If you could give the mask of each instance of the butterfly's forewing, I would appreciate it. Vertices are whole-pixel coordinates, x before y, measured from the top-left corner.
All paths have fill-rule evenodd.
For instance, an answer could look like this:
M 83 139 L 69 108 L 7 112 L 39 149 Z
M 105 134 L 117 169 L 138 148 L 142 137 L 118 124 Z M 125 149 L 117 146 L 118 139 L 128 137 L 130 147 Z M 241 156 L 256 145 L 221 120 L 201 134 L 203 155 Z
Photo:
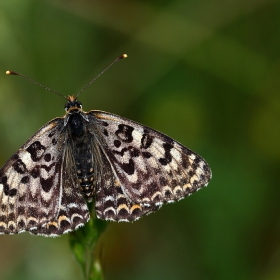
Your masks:
M 81 200 L 82 194 L 72 194 L 74 187 L 78 187 L 77 182 L 73 182 L 73 178 L 65 175 L 63 172 L 67 172 L 65 165 L 65 133 L 62 134 L 64 118 L 56 118 L 45 125 L 20 148 L 7 162 L 0 170 L 0 233 L 17 233 L 25 231 L 29 231 L 34 234 L 53 235 L 60 234 L 66 231 L 70 228 L 74 228 L 79 224 L 73 215 L 71 201 L 77 204 L 77 198 Z M 88 220 L 88 211 L 81 209 L 81 214 L 79 220 L 84 221 Z M 83 208 L 87 207 L 84 200 Z
M 1 203 L 0 212 L 0 231 L 6 233 L 15 233 L 32 229 L 54 217 L 58 210 L 59 206 L 59 199 L 61 195 L 61 180 L 60 175 L 62 155 L 53 143 L 52 135 L 56 134 L 57 130 L 59 119 L 55 119 L 44 126 L 19 149 L 7 162 L 0 170 L 0 199 Z
M 119 181 L 123 193 L 128 201 L 138 204 L 144 209 L 146 207 L 146 213 L 153 212 L 152 207 L 160 206 L 163 203 L 177 201 L 201 188 L 207 184 L 211 177 L 211 170 L 205 161 L 198 155 L 167 136 L 159 132 L 127 119 L 109 113 L 98 111 L 91 111 L 88 114 L 90 120 L 97 126 L 98 130 L 102 136 L 103 143 L 100 144 L 110 164 L 115 176 Z

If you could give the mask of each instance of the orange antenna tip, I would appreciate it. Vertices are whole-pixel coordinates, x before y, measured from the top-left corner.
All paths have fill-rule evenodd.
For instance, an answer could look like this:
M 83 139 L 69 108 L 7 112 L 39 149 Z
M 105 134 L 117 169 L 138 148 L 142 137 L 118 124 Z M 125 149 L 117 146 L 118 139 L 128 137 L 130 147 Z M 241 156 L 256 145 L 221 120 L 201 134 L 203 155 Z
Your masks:
M 19 75 L 20 76 L 20 74 L 18 74 L 18 73 L 13 71 L 7 70 L 6 73 L 8 75 Z
M 117 58 L 112 64 L 115 63 L 115 62 L 125 58 L 127 58 L 127 54 L 123 54 Z

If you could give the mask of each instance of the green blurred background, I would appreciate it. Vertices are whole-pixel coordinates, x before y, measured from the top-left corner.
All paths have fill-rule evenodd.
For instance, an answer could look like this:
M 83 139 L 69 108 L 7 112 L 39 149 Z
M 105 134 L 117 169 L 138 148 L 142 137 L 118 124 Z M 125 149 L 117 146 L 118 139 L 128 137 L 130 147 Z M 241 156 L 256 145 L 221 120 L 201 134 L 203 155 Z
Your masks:
M 280 131 L 280 2 L 273 0 L 231 0 L 147 1 L 123 0 L 119 1 L 85 0 L 76 1 L 46 0 L 42 1 L 18 0 L 0 0 L 0 132 L 0 161 L 1 165 L 32 135 L 44 124 L 55 117 L 64 115 L 65 100 L 18 77 L 5 75 L 6 69 L 17 71 L 65 95 L 76 93 L 120 54 L 127 53 L 128 59 L 118 62 L 80 96 L 84 110 L 98 109 L 121 115 L 166 133 L 204 157 L 212 169 L 213 178 L 208 187 L 190 197 L 175 204 L 165 206 L 159 211 L 132 224 L 110 224 L 101 239 L 96 253 L 101 258 L 106 278 L 116 280 L 137 279 L 264 279 L 273 280 L 280 279 L 280 219 L 279 215 Z M 57 239 L 37 237 L 25 233 L 17 236 L 0 236 L 0 279 L 9 280 L 81 279 L 81 272 L 69 248 L 67 235 Z

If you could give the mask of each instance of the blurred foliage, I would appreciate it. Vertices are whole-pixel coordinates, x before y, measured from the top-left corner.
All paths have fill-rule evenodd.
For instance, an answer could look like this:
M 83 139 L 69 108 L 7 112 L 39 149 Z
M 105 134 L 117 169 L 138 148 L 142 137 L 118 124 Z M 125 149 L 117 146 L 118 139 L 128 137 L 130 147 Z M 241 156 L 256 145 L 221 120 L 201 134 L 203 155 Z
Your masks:
M 273 280 L 280 279 L 280 219 L 279 215 L 280 121 L 280 2 L 273 0 L 147 1 L 135 0 L 107 1 L 1 0 L 0 5 L 0 67 L 3 74 L 0 78 L 0 164 L 4 163 L 36 130 L 52 118 L 63 115 L 65 100 L 22 79 L 4 74 L 7 69 L 17 71 L 63 94 L 75 94 L 120 54 L 127 53 L 129 58 L 116 64 L 80 96 L 84 110 L 98 109 L 115 113 L 152 127 L 169 135 L 200 154 L 206 159 L 214 172 L 209 187 L 178 203 L 164 207 L 159 211 L 132 224 L 120 224 L 110 223 L 97 246 L 97 253 L 105 272 L 105 279 L 140 279 L 250 279 Z M 0 275 L 3 280 L 82 279 L 82 275 L 68 244 L 69 235 L 54 239 L 21 234 L 17 236 L 1 236 Z

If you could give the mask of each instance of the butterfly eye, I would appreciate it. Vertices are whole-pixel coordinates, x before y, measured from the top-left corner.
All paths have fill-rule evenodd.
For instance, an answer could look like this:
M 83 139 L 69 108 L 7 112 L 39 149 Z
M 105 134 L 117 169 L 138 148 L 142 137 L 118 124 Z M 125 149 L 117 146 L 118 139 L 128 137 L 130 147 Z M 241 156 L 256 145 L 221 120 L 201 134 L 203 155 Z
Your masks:
M 70 106 L 69 102 L 67 102 L 64 107 L 66 112 L 68 111 L 71 106 Z
M 82 109 L 82 105 L 81 102 L 77 101 L 75 102 L 75 106 Z

